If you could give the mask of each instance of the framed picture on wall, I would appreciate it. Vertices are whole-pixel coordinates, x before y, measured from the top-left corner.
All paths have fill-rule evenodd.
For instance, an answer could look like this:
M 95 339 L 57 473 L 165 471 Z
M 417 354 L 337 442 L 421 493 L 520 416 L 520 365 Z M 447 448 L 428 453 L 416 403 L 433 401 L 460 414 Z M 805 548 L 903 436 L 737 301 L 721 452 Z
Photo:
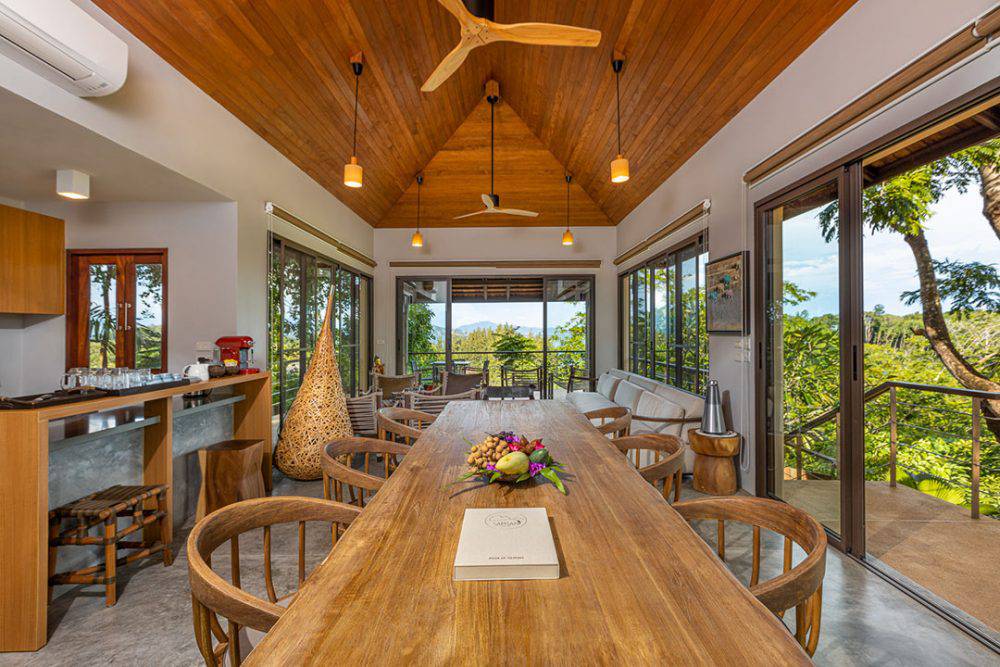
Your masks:
M 749 287 L 747 280 L 748 251 L 741 251 L 706 263 L 705 274 L 706 330 L 710 334 L 748 335 L 748 315 Z

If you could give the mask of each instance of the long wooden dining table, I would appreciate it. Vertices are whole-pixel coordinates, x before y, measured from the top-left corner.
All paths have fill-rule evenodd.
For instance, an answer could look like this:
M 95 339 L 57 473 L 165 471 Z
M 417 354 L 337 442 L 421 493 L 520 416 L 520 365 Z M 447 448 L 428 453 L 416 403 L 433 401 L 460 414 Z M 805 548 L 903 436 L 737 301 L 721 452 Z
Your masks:
M 784 625 L 748 592 L 685 521 L 588 420 L 562 401 L 453 401 L 412 447 L 393 474 L 302 587 L 294 602 L 246 660 L 249 665 L 334 664 L 705 664 L 773 665 L 810 664 L 807 656 Z M 558 580 L 453 582 L 453 563 L 465 508 L 545 507 L 550 518 L 562 572 Z M 515 487 L 471 481 L 445 486 L 465 471 L 468 442 L 502 430 L 543 438 L 554 458 L 565 464 L 567 496 L 545 481 Z

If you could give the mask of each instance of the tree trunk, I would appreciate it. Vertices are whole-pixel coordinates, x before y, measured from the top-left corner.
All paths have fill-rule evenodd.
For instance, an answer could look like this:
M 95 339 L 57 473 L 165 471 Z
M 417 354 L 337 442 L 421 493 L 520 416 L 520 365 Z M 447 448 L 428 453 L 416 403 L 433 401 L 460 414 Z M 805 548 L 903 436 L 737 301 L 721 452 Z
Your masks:
M 980 189 L 983 201 L 983 214 L 987 219 L 996 235 L 1000 240 L 1000 166 L 994 165 L 982 165 L 977 168 L 980 175 Z
M 916 262 L 920 287 L 920 298 L 922 309 L 923 328 L 919 333 L 926 337 L 935 353 L 945 367 L 965 388 L 984 391 L 1000 392 L 1000 383 L 995 382 L 979 373 L 956 348 L 951 338 L 944 315 L 931 256 L 925 235 L 922 230 L 915 234 L 906 234 L 904 238 L 912 251 Z M 1000 417 L 1000 399 L 983 401 L 984 412 L 987 417 Z M 996 439 L 1000 442 L 1000 418 L 983 420 Z

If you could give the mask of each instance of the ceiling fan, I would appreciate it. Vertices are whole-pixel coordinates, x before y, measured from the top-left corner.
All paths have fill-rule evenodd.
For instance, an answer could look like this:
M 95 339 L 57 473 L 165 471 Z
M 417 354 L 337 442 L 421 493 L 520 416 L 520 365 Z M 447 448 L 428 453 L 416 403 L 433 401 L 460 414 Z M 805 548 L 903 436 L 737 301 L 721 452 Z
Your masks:
M 490 105 L 491 125 L 491 193 L 480 195 L 486 209 L 457 216 L 453 219 L 460 219 L 483 214 L 502 214 L 526 217 L 538 217 L 538 212 L 517 209 L 501 208 L 499 204 L 500 200 L 499 195 L 494 192 L 494 166 L 495 108 L 499 100 L 499 84 L 495 81 L 489 81 L 487 85 L 487 101 Z
M 493 0 L 437 0 L 443 7 L 458 19 L 461 27 L 461 38 L 459 43 L 442 61 L 421 87 L 422 92 L 433 91 L 452 75 L 461 65 L 473 49 L 490 43 L 503 41 L 537 45 L 596 47 L 601 40 L 601 31 L 566 25 L 534 22 L 503 24 L 494 22 Z

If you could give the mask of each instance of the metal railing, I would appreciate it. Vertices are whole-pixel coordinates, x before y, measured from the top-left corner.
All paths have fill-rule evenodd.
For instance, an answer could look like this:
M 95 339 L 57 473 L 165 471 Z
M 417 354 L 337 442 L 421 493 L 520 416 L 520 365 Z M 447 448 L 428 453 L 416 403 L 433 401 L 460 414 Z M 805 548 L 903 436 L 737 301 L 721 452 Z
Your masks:
M 983 408 L 984 401 L 1000 401 L 1000 393 L 896 381 L 889 381 L 880 384 L 864 393 L 865 406 L 888 394 L 888 415 L 884 422 L 872 424 L 868 414 L 877 414 L 877 408 L 867 409 L 865 415 L 866 455 L 888 447 L 888 459 L 885 463 L 866 464 L 865 473 L 873 475 L 886 468 L 890 487 L 897 487 L 899 470 L 926 479 L 933 479 L 950 487 L 968 492 L 971 517 L 980 518 L 982 497 L 1000 499 L 1000 494 L 984 492 L 981 487 L 983 473 L 1000 473 L 1000 468 L 983 466 L 984 448 L 999 447 L 1000 443 L 990 445 L 988 435 L 984 436 L 984 422 L 997 422 L 1000 417 L 986 414 Z M 823 445 L 838 446 L 840 427 L 840 409 L 838 405 L 790 429 L 786 434 L 784 449 L 794 451 L 796 480 L 811 472 L 806 469 L 804 456 L 821 462 L 837 474 L 840 466 L 838 458 L 820 451 Z M 915 412 L 930 411 L 970 419 L 969 432 L 961 433 L 914 423 L 900 416 L 901 406 Z M 916 452 L 969 470 L 968 483 L 956 477 L 936 474 L 919 468 L 916 464 L 900 462 L 901 452 Z M 959 458 L 900 438 L 901 431 L 917 432 L 951 442 L 968 442 L 969 457 Z M 970 411 L 939 405 L 930 405 L 900 400 L 899 390 L 956 397 L 969 400 Z M 868 447 L 868 438 L 888 428 L 888 441 L 875 447 Z M 833 433 L 824 432 L 823 427 L 833 424 Z
M 415 366 L 422 382 L 437 383 L 441 381 L 441 372 L 446 369 L 455 372 L 465 372 L 468 368 L 477 373 L 488 362 L 487 382 L 489 387 L 500 387 L 502 383 L 502 361 L 513 359 L 517 368 L 541 367 L 541 384 L 537 389 L 543 397 L 552 397 L 556 389 L 565 389 L 568 383 L 570 368 L 575 366 L 579 372 L 589 371 L 588 354 L 586 350 L 557 350 L 497 351 L 451 351 L 449 362 L 445 352 L 407 352 L 407 372 L 412 372 Z

